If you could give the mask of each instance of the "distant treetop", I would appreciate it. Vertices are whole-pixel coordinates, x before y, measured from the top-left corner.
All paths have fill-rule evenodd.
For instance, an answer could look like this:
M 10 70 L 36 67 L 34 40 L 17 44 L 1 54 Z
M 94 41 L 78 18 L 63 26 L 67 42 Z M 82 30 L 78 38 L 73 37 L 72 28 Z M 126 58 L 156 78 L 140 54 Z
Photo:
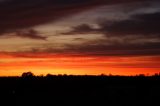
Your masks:
M 35 75 L 31 72 L 24 72 L 23 74 L 22 72 L 22 77 L 33 77 Z

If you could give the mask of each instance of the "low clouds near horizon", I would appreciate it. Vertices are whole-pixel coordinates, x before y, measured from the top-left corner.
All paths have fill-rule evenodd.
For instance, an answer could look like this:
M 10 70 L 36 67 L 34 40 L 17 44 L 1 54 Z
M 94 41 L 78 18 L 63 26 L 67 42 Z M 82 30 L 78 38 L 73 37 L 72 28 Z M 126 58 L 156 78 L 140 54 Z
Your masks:
M 126 55 L 159 55 L 160 53 L 160 26 L 160 12 L 155 12 L 157 13 L 147 13 L 132 15 L 129 19 L 116 21 L 111 22 L 105 21 L 102 23 L 98 23 L 99 28 L 93 28 L 93 26 L 85 24 L 79 25 L 74 27 L 73 26 L 71 31 L 61 34 L 68 35 L 75 35 L 75 36 L 79 34 L 103 34 L 105 39 L 101 40 L 96 40 L 93 42 L 89 42 L 85 44 L 87 45 L 79 45 L 79 47 L 73 46 L 69 47 L 81 51 L 87 52 L 100 53 L 108 55 L 121 55 L 119 54 Z

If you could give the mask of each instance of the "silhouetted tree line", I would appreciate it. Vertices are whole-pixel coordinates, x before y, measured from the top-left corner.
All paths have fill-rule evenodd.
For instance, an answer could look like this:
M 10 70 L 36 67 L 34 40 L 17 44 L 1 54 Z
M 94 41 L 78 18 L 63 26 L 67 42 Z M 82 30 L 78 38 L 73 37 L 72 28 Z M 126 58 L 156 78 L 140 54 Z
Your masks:
M 144 106 L 148 105 L 153 106 L 153 103 L 156 103 L 156 99 L 160 97 L 160 74 L 156 74 L 152 76 L 146 76 L 142 74 L 135 76 L 123 76 L 107 75 L 103 74 L 95 76 L 93 75 L 65 75 L 67 74 L 61 75 L 62 74 L 56 75 L 48 74 L 45 76 L 42 75 L 38 76 L 35 75 L 31 72 L 24 72 L 21 77 L 0 77 L 0 99 L 0 104 L 6 103 L 2 106 L 42 106 L 90 106 L 94 105 L 99 106 L 139 106 L 137 105 Z M 160 105 L 155 105 L 158 106 Z
M 107 77 L 111 76 L 109 77 L 117 77 L 115 76 L 120 77 L 160 77 L 160 73 L 156 73 L 153 75 L 149 75 L 151 76 L 143 74 L 139 74 L 134 76 L 128 76 L 114 75 L 110 74 L 108 75 L 104 74 L 96 75 L 74 75 L 60 74 L 56 75 L 50 74 L 48 74 L 45 76 L 44 75 L 36 76 L 31 72 L 25 72 L 23 73 L 22 73 L 21 77 L 25 77 L 23 78 L 29 77 L 48 77 L 61 76 L 61 77 L 64 76 L 62 77 L 71 76 L 96 76 Z

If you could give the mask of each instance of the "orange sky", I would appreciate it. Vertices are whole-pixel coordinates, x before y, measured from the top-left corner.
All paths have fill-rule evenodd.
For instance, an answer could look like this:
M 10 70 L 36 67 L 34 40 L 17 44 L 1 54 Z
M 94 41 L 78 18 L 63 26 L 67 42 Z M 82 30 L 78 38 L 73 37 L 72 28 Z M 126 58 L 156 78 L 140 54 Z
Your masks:
M 24 72 L 32 71 L 36 76 L 41 74 L 45 75 L 49 73 L 54 74 L 98 75 L 102 74 L 127 75 L 145 74 L 150 75 L 160 72 L 160 67 L 159 63 L 160 59 L 160 20 L 160 10 L 159 8 L 160 2 L 156 0 L 90 0 L 38 0 L 34 1 L 18 0 L 0 0 L 0 13 L 4 15 L 0 15 L 0 76 L 15 76 L 20 75 Z
M 0 76 L 16 76 L 20 75 L 24 72 L 30 71 L 34 73 L 35 75 L 39 75 L 41 74 L 45 75 L 49 73 L 52 74 L 64 74 L 85 75 L 98 75 L 102 74 L 125 75 L 126 75 L 147 74 L 152 75 L 152 74 L 160 72 L 160 68 L 158 64 L 158 62 L 160 58 L 159 56 L 151 56 L 129 57 L 125 56 L 121 57 L 113 56 L 96 56 L 72 55 L 68 55 L 42 54 L 44 53 L 33 55 L 35 54 L 29 54 L 25 53 L 27 54 L 1 54 L 0 57 Z

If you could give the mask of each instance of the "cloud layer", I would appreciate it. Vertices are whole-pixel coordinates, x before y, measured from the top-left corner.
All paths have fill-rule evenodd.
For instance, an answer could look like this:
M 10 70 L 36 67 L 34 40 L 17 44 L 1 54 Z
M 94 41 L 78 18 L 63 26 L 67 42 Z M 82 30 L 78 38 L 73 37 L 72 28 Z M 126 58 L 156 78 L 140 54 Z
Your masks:
M 0 36 L 4 33 L 9 32 L 13 32 L 18 29 L 18 30 L 21 29 L 28 28 L 46 23 L 59 19 L 65 16 L 72 15 L 79 12 L 84 11 L 91 8 L 96 7 L 100 5 L 106 5 L 119 3 L 126 2 L 130 2 L 134 0 L 131 0 L 107 0 L 40 0 L 36 1 L 30 0 L 25 1 L 19 0 L 4 0 L 0 2 Z M 144 1 L 142 0 L 135 0 L 138 1 Z
M 99 19 L 95 24 L 99 27 L 92 26 L 93 23 L 87 24 L 89 23 L 83 23 L 80 25 L 75 24 L 70 31 L 62 32 L 61 35 L 65 38 L 60 40 L 62 41 L 58 43 L 52 43 L 57 39 L 52 38 L 52 41 L 47 41 L 41 45 L 40 44 L 29 46 L 25 45 L 30 52 L 41 52 L 64 53 L 80 53 L 98 55 L 160 55 L 160 48 L 159 50 L 160 44 L 160 12 L 158 9 L 153 12 L 152 7 L 153 9 L 155 4 L 160 4 L 157 0 L 111 0 L 43 0 L 35 1 L 29 0 L 25 1 L 19 0 L 4 0 L 0 2 L 0 37 L 5 36 L 27 38 L 37 40 L 48 40 L 48 36 L 44 36 L 37 30 L 33 29 L 33 27 L 44 24 L 53 22 L 53 24 L 62 18 L 64 21 L 67 16 L 77 15 L 76 13 L 80 14 L 81 12 L 90 10 L 90 9 L 94 11 L 98 6 L 112 6 L 116 9 L 117 4 L 123 5 L 122 10 L 117 12 L 119 14 L 126 14 L 127 18 L 120 18 L 115 20 L 114 18 L 110 20 L 104 19 Z M 95 35 L 101 35 L 101 39 L 90 39 L 87 34 L 91 34 L 91 36 L 95 37 Z M 64 43 L 64 41 L 69 34 L 70 38 L 70 43 Z M 148 4 L 152 5 L 150 10 L 143 10 L 144 6 L 146 9 Z M 83 38 L 75 38 L 76 35 L 83 35 Z M 129 6 L 133 3 L 140 3 L 140 5 Z M 77 41 L 82 43 L 75 43 Z M 152 2 L 156 2 L 153 5 Z M 105 13 L 105 14 L 107 18 L 107 13 Z M 72 43 L 73 39 L 74 43 Z M 78 20 L 81 21 L 81 19 Z
M 107 36 L 127 36 L 131 35 L 138 36 L 152 37 L 153 36 L 160 37 L 160 12 L 156 12 L 158 13 L 150 13 L 140 14 L 132 15 L 129 19 L 125 20 L 115 21 L 112 22 L 108 21 L 104 21 L 98 24 L 100 28 L 93 28 L 92 26 L 85 24 L 79 25 L 72 28 L 74 30 L 68 31 L 70 32 L 62 33 L 63 34 L 69 35 L 72 34 L 80 34 L 97 33 L 101 33 L 106 35 Z
M 140 13 L 131 15 L 128 19 L 122 20 L 103 21 L 99 23 L 97 23 L 99 27 L 100 28 L 95 28 L 92 26 L 87 24 L 83 24 L 73 27 L 72 26 L 72 30 L 61 34 L 68 35 L 89 34 L 103 34 L 104 36 L 103 40 L 96 40 L 91 42 L 89 41 L 84 44 L 85 45 L 74 46 L 69 45 L 69 47 L 72 51 L 72 49 L 76 51 L 83 52 L 100 55 L 159 55 L 160 53 L 160 19 L 160 12 L 156 12 L 152 13 Z

